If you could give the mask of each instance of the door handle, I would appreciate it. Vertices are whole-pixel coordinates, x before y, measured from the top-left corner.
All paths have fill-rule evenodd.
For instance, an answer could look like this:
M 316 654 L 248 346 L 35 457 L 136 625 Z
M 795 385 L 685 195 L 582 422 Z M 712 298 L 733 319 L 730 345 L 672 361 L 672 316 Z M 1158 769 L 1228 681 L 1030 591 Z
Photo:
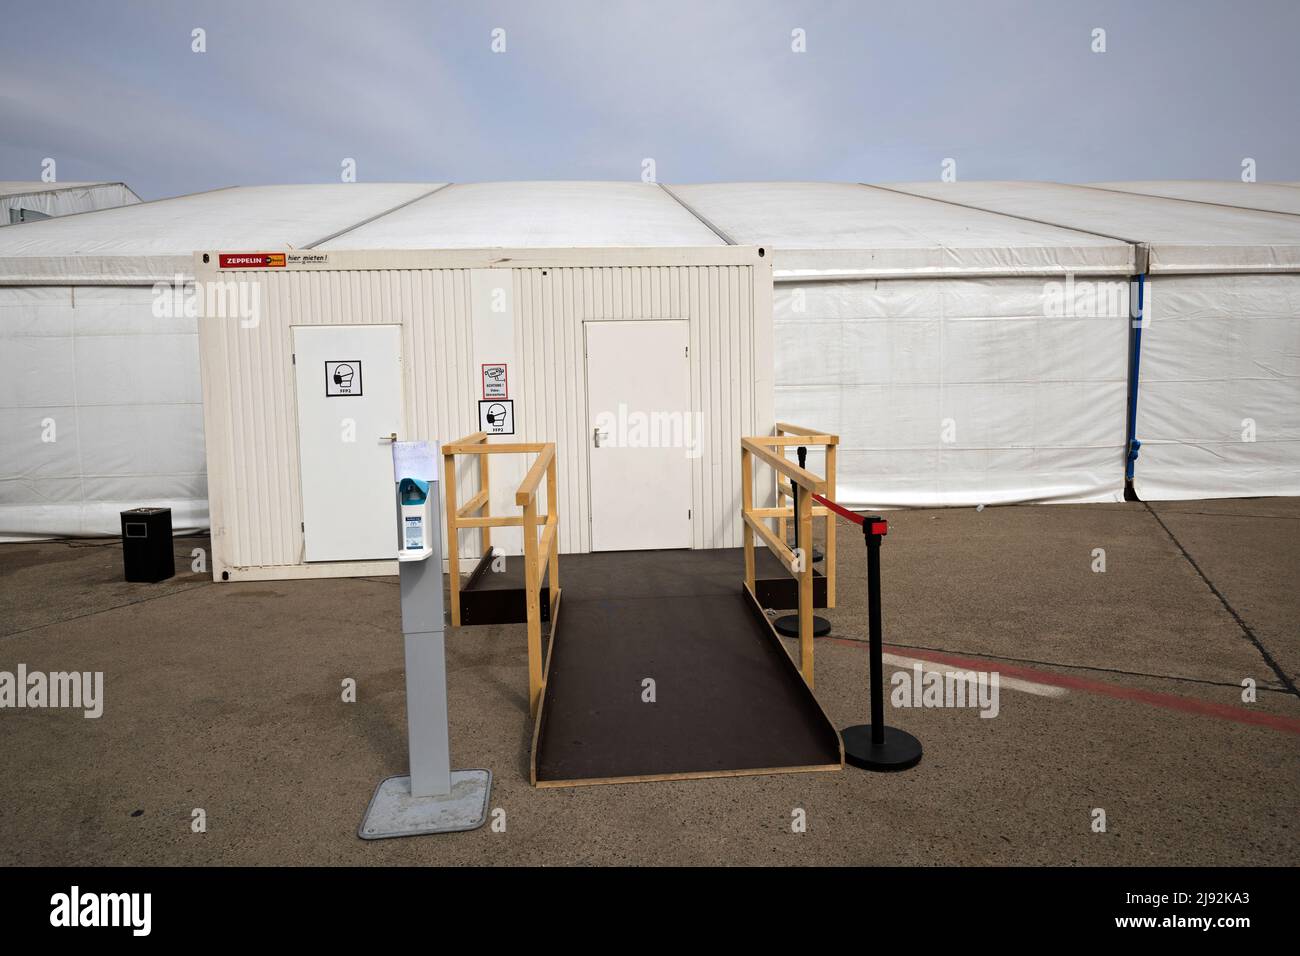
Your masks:
M 397 432 L 393 432 L 388 435 L 382 435 L 378 437 L 380 441 L 396 442 L 398 439 Z
M 609 433 L 598 428 L 593 428 L 593 437 L 594 447 L 598 448 L 601 447 L 601 442 L 602 438 L 606 439 L 609 437 Z

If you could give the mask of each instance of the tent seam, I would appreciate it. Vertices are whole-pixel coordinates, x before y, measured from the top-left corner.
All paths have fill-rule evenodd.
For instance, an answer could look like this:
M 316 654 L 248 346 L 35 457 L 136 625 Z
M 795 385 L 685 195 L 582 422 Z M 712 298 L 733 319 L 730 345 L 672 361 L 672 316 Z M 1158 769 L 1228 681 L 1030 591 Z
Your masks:
M 453 185 L 453 183 L 449 182 L 437 186 L 424 193 L 390 208 L 382 211 L 333 233 L 302 246 L 301 249 L 313 249 L 317 247 L 389 215 L 401 209 L 423 200 Z

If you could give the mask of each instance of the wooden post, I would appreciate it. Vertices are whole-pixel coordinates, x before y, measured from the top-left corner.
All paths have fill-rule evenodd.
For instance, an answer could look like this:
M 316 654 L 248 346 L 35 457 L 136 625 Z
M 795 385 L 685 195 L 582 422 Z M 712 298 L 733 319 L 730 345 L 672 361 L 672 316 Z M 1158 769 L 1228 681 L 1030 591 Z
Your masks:
M 825 571 L 827 591 L 827 608 L 834 608 L 836 604 L 836 516 L 826 507 L 826 544 Z M 827 486 L 826 497 L 832 501 L 836 500 L 836 463 L 837 445 L 832 444 L 825 446 L 826 462 L 826 473 L 825 477 Z
M 527 645 L 529 680 L 529 703 L 531 716 L 536 717 L 540 700 L 542 680 L 541 651 L 541 633 L 539 587 L 538 532 L 536 498 L 535 493 L 529 495 L 524 507 L 523 539 L 524 543 L 524 563 L 527 609 Z
M 781 492 L 781 476 L 779 472 L 773 472 L 774 484 L 777 491 L 774 504 L 779 507 L 783 507 L 785 502 L 785 497 Z M 788 538 L 787 519 L 782 516 L 778 518 L 778 535 L 781 541 L 785 542 Z M 786 433 L 778 426 L 775 430 L 776 437 L 781 437 Z
M 811 495 L 808 489 L 796 486 L 794 490 L 796 497 L 796 518 L 799 530 L 799 538 L 803 552 L 803 564 L 799 576 L 798 610 L 800 651 L 800 669 L 809 688 L 814 687 L 813 662 L 813 606 L 814 602 L 813 581 Z
M 479 516 L 486 518 L 491 517 L 490 500 L 489 455 L 478 455 L 479 465 L 479 482 L 480 490 L 488 493 Z M 483 526 L 481 539 L 482 551 L 486 553 L 491 547 L 491 526 Z
M 444 454 L 444 475 L 448 565 L 449 589 L 449 597 L 452 626 L 460 626 L 461 622 L 459 592 L 460 588 L 459 571 L 459 545 L 458 541 L 456 477 L 456 459 L 454 454 Z
M 548 465 L 546 481 L 547 485 L 547 520 L 556 522 L 551 542 L 548 567 L 550 603 L 553 621 L 560 587 L 558 550 L 559 544 L 558 511 L 557 468 L 554 455 Z
M 753 532 L 746 519 L 753 507 L 752 462 L 749 450 L 741 446 L 742 514 L 742 539 L 744 550 L 745 572 L 745 581 L 752 595 L 756 591 L 755 572 L 755 556 Z

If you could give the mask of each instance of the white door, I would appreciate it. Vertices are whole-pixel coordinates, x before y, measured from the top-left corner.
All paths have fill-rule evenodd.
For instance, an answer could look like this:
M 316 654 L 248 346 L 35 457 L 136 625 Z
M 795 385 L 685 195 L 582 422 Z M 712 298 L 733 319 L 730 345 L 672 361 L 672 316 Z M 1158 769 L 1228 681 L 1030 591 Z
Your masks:
M 397 550 L 395 497 L 391 444 L 394 437 L 403 439 L 401 329 L 398 325 L 366 325 L 362 326 L 299 326 L 292 328 L 297 397 L 299 456 L 306 558 L 307 562 L 395 558 Z
M 586 321 L 585 326 L 588 405 L 588 432 L 592 546 L 595 551 L 689 548 L 691 541 L 691 450 L 698 447 L 698 423 L 691 412 L 687 320 Z

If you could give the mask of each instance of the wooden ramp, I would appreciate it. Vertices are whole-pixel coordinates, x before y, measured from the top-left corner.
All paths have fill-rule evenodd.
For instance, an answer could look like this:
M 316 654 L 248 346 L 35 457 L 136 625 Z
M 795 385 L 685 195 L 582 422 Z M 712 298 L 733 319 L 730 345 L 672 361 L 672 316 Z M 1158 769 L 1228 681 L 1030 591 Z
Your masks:
M 631 552 L 565 556 L 566 589 L 553 617 L 543 696 L 534 728 L 531 774 L 534 785 L 545 787 L 842 769 L 843 759 L 841 740 L 744 583 L 742 550 Z M 774 559 L 768 569 L 760 559 L 759 579 L 777 580 L 785 572 Z M 644 701 L 646 679 L 654 681 L 654 702 Z

